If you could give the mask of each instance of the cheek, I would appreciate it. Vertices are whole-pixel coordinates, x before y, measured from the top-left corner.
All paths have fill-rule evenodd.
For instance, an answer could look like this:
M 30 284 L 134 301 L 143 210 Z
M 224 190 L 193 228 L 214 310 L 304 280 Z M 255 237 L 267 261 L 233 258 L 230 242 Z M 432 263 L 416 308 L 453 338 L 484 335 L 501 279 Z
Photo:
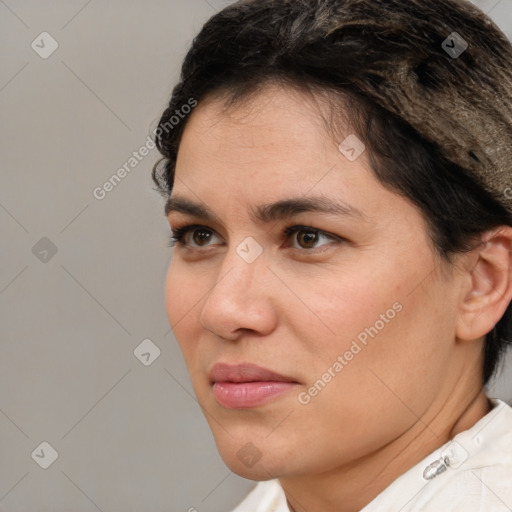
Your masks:
M 367 328 L 374 325 L 379 319 L 379 315 L 392 308 L 398 294 L 399 285 L 390 289 L 386 287 L 380 288 L 376 283 L 374 278 L 368 272 L 334 269 L 329 269 L 320 276 L 303 276 L 296 280 L 294 290 L 303 304 L 296 303 L 294 316 L 296 327 L 300 328 L 303 339 L 305 333 L 309 333 L 312 343 L 317 350 L 316 357 L 328 354 L 331 358 L 349 348 L 351 341 Z M 321 344 L 322 348 L 319 354 L 318 349 Z
M 178 298 L 177 290 L 182 290 L 182 292 L 187 289 L 183 285 L 184 283 L 180 281 L 178 272 L 176 272 L 174 261 L 172 259 L 166 274 L 164 291 L 165 295 L 165 303 L 166 311 L 168 316 L 169 322 L 172 327 L 176 325 L 181 312 L 182 304 Z
M 450 362 L 451 341 L 454 334 L 454 313 L 451 306 L 441 304 L 443 288 L 432 276 L 413 291 L 412 278 L 405 281 L 401 278 L 391 279 L 383 274 L 379 283 L 374 282 L 366 291 L 361 287 L 351 287 L 349 300 L 339 295 L 333 295 L 333 300 L 338 306 L 338 317 L 332 317 L 332 325 L 339 325 L 332 342 L 325 343 L 329 358 L 322 356 L 322 365 L 330 361 L 330 367 L 341 355 L 343 369 L 339 372 L 334 384 L 323 395 L 320 401 L 335 403 L 341 408 L 351 410 L 353 414 L 360 414 L 361 404 L 387 418 L 389 414 L 401 422 L 414 421 L 415 417 L 409 415 L 405 403 L 419 414 L 435 397 L 443 380 Z M 388 425 L 393 427 L 393 422 L 388 417 Z M 328 371 L 329 364 L 321 370 Z
M 308 399 L 310 403 L 298 409 L 304 416 L 298 416 L 307 428 L 320 432 L 319 439 L 327 438 L 336 432 L 344 439 L 351 439 L 351 444 L 340 446 L 338 456 L 355 457 L 384 444 L 410 427 L 436 397 L 450 361 L 448 341 L 451 335 L 450 311 L 446 311 L 433 323 L 433 319 L 439 312 L 434 299 L 437 287 L 421 288 L 410 294 L 410 288 L 383 276 L 381 283 L 367 288 L 355 286 L 347 287 L 347 294 L 337 292 L 316 294 L 317 306 L 325 305 L 323 320 L 336 332 L 322 339 L 317 334 L 310 337 L 311 343 L 308 349 L 308 382 L 304 389 L 308 396 L 301 395 L 303 400 Z M 333 446 L 323 446 L 326 456 Z M 309 332 L 313 334 L 316 328 L 309 326 Z M 315 310 L 322 316 L 321 307 Z
M 199 303 L 201 295 L 200 291 L 197 286 L 194 286 L 187 272 L 180 268 L 176 261 L 172 259 L 167 272 L 165 283 L 165 305 L 168 319 L 174 335 L 183 353 L 186 360 L 188 360 L 194 348 L 194 340 L 198 340 L 198 336 L 194 331 L 199 324 L 193 320 L 197 318 Z
M 342 355 L 342 371 L 337 364 L 336 382 L 343 385 L 338 391 L 357 390 L 358 400 L 368 392 L 367 400 L 372 401 L 376 391 L 383 386 L 371 370 L 385 381 L 388 386 L 399 389 L 414 400 L 413 381 L 420 386 L 431 378 L 440 378 L 449 361 L 450 340 L 453 336 L 454 313 L 443 297 L 445 289 L 435 276 L 428 277 L 430 266 L 425 270 L 428 261 L 425 253 L 422 264 L 412 264 L 399 257 L 382 262 L 377 261 L 358 270 L 354 265 L 352 271 L 330 272 L 329 279 L 311 279 L 315 284 L 314 290 L 304 278 L 297 289 L 306 292 L 304 300 L 315 314 L 294 315 L 297 321 L 295 335 L 307 343 L 308 367 L 308 377 L 313 380 L 325 374 Z M 334 393 L 338 386 L 333 384 L 330 391 Z

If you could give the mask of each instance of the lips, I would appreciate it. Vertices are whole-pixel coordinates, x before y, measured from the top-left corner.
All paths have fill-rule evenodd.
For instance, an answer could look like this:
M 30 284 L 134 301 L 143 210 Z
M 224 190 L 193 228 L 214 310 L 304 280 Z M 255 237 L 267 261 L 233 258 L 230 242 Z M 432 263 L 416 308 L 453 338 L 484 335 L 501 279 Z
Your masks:
M 292 378 L 262 367 L 246 363 L 235 365 L 230 365 L 223 363 L 216 363 L 209 373 L 213 394 L 219 405 L 228 409 L 240 409 L 257 407 L 285 394 L 296 387 L 299 383 Z
M 222 382 L 242 383 L 247 382 L 284 382 L 297 383 L 294 379 L 290 377 L 282 375 L 271 370 L 251 364 L 245 363 L 235 365 L 231 365 L 223 363 L 218 363 L 214 365 L 209 374 L 211 383 Z

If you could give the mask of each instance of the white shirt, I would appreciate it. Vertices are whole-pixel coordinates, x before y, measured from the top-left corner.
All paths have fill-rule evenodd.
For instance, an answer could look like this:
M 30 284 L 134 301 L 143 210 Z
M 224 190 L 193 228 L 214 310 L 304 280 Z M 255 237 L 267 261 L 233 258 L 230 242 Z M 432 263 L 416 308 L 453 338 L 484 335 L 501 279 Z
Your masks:
M 491 399 L 494 408 L 470 429 L 460 433 L 398 478 L 359 512 L 512 512 L 512 408 L 499 399 Z M 239 506 L 231 512 L 290 512 L 286 502 L 286 498 L 278 479 L 260 482 Z

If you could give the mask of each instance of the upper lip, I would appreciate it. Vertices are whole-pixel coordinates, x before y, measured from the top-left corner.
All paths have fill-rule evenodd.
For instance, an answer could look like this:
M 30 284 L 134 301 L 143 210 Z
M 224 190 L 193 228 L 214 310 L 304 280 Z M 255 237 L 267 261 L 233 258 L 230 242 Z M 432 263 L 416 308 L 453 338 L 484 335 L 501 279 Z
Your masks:
M 291 382 L 296 382 L 293 378 L 280 374 L 269 369 L 248 363 L 244 363 L 233 365 L 225 363 L 216 363 L 209 372 L 209 376 L 211 383 L 220 382 L 232 382 L 236 383 L 266 381 Z

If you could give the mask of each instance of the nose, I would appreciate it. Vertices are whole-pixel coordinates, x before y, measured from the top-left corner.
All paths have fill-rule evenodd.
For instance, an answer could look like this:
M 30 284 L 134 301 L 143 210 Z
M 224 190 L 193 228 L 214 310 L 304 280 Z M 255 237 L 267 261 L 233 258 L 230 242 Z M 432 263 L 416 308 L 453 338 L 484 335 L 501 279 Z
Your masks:
M 241 258 L 233 249 L 225 257 L 216 276 L 216 281 L 207 294 L 200 311 L 199 321 L 203 328 L 224 339 L 233 341 L 246 334 L 250 331 L 259 335 L 268 335 L 274 330 L 277 324 L 277 296 L 273 292 L 276 285 L 275 278 L 269 269 L 263 254 L 255 261 L 248 263 Z

